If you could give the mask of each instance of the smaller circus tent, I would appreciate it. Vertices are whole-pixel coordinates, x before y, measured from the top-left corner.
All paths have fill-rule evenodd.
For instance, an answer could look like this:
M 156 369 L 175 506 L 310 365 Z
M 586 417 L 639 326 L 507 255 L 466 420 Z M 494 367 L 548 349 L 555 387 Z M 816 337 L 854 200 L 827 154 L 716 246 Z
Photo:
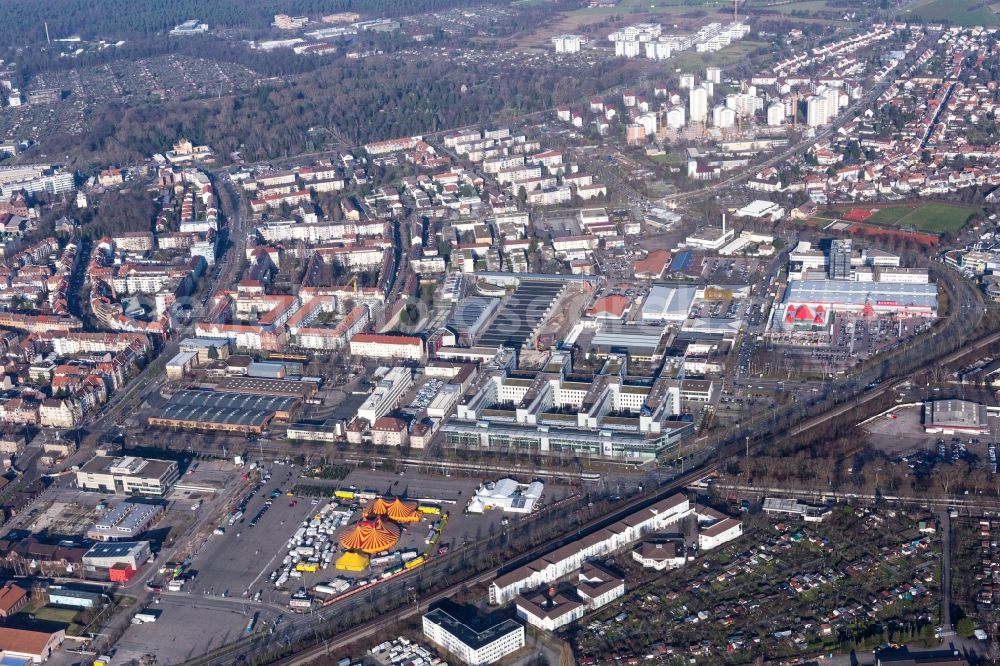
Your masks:
M 382 497 L 376 497 L 368 507 L 366 512 L 370 515 L 374 515 L 378 516 L 387 514 L 388 508 L 391 504 Z
M 384 522 L 378 516 L 373 519 L 366 518 L 358 522 L 354 527 L 343 534 L 340 540 L 341 545 L 347 550 L 355 550 L 370 554 L 382 552 L 390 549 L 395 546 L 401 536 L 399 527 L 391 523 Z
M 372 515 L 384 516 L 393 521 L 399 523 L 408 523 L 420 521 L 421 516 L 417 509 L 417 502 L 405 501 L 397 497 L 393 501 L 389 502 L 381 497 L 377 497 L 368 508 L 368 513 Z
M 343 571 L 359 572 L 366 570 L 369 565 L 369 558 L 367 555 L 351 551 L 349 551 L 338 558 L 335 563 L 335 569 Z
M 404 501 L 397 497 L 389 506 L 386 515 L 395 522 L 404 523 L 416 522 L 420 520 L 421 516 L 417 509 L 417 502 Z

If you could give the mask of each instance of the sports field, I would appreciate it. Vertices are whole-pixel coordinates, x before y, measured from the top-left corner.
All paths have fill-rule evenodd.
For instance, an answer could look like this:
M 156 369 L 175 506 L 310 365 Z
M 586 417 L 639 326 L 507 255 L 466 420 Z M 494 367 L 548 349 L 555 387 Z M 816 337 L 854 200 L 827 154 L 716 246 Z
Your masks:
M 878 210 L 867 222 L 873 224 L 903 228 L 908 228 L 937 233 L 953 233 L 962 228 L 974 214 L 983 212 L 979 209 L 969 206 L 933 203 L 915 207 L 889 207 Z
M 990 2 L 982 0 L 928 0 L 914 6 L 899 14 L 899 19 L 908 21 L 919 20 L 931 23 L 938 22 L 946 22 L 954 25 L 967 26 L 983 26 L 988 27 L 1000 25 L 1000 19 L 991 9 Z

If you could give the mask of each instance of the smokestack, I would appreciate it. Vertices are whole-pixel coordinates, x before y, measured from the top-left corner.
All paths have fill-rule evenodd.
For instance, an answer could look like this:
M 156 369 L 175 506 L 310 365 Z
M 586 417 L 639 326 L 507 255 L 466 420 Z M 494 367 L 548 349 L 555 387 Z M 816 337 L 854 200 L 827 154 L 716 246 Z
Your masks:
M 725 235 L 726 229 L 726 215 L 724 211 L 722 214 L 722 229 L 723 235 Z
M 46 36 L 47 44 L 50 45 L 51 43 L 48 26 L 46 21 L 44 24 Z

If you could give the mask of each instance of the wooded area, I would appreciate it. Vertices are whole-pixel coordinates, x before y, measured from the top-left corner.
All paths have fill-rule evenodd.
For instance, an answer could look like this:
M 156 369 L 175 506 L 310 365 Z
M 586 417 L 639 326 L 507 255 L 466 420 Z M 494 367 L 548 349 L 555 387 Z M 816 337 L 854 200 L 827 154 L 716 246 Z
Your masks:
M 44 2 L 37 0 L 3 0 L 4 21 L 0 21 L 0 46 L 25 45 L 45 42 L 45 21 L 53 38 L 79 35 L 85 39 L 96 38 L 111 40 L 163 32 L 184 21 L 195 18 L 215 28 L 219 26 L 250 29 L 267 27 L 277 13 L 314 15 L 318 14 L 351 11 L 374 17 L 398 16 L 429 11 L 438 11 L 468 5 L 464 0 L 215 0 L 207 3 L 196 0 L 106 0 L 96 3 L 85 0 L 55 0 Z M 483 0 L 480 4 L 509 4 L 509 0 Z
M 620 83 L 621 70 L 599 68 L 584 78 L 558 69 L 502 71 L 486 66 L 458 66 L 444 59 L 403 60 L 382 56 L 359 61 L 345 60 L 282 84 L 264 85 L 243 97 L 125 107 L 117 102 L 97 111 L 83 140 L 73 136 L 51 137 L 51 151 L 80 155 L 87 160 L 105 163 L 125 163 L 166 149 L 182 135 L 199 144 L 209 144 L 220 157 L 239 150 L 248 161 L 279 157 L 308 150 L 308 128 L 328 127 L 354 144 L 400 136 L 429 133 L 505 116 L 540 110 L 577 99 Z

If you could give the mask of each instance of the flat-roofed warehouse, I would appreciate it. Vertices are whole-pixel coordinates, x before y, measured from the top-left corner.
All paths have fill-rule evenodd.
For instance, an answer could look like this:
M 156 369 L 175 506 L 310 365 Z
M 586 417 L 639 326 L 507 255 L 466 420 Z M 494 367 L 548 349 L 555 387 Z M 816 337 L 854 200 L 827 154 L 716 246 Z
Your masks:
M 642 321 L 686 321 L 698 289 L 696 286 L 684 285 L 680 286 L 653 284 L 641 308 Z
M 666 347 L 662 343 L 666 330 L 663 325 L 616 324 L 602 324 L 598 331 L 592 336 L 589 352 L 599 354 L 626 354 L 634 358 L 653 358 L 661 354 Z
M 172 428 L 198 430 L 207 430 L 248 434 L 260 434 L 267 430 L 273 419 L 290 420 L 301 403 L 298 398 L 234 393 L 188 390 L 175 393 L 166 405 L 154 411 L 148 418 L 149 425 Z
M 311 381 L 301 381 L 245 377 L 231 377 L 222 381 L 216 386 L 215 391 L 224 393 L 247 394 L 262 396 L 290 397 L 305 400 L 311 397 L 316 393 L 317 387 L 316 383 Z
M 987 420 L 987 410 L 986 406 L 971 401 L 957 400 L 937 400 L 924 403 L 924 430 L 928 433 L 954 434 L 958 433 L 973 434 L 987 434 L 991 431 Z
M 501 303 L 501 299 L 477 296 L 471 296 L 461 300 L 456 306 L 448 321 L 448 327 L 473 344 L 477 341 L 480 335 L 498 310 Z
M 519 349 L 529 340 L 537 327 L 550 315 L 568 283 L 533 279 L 521 279 L 518 284 L 516 291 L 507 299 L 487 331 L 480 337 L 478 344 L 483 346 Z

